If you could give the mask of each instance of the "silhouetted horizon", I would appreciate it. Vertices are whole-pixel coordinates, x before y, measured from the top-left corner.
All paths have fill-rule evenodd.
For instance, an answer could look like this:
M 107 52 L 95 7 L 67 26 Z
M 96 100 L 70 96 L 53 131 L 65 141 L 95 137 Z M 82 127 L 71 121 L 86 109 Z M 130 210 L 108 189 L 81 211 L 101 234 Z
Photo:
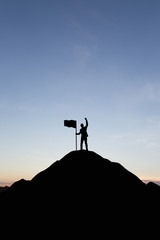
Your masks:
M 52 165 L 38 173 L 30 180 L 21 179 L 13 183 L 10 187 L 4 186 L 4 188 L 7 187 L 7 189 L 11 189 L 17 185 L 20 183 L 18 182 L 26 182 L 30 183 L 31 182 L 38 176 L 42 174 L 47 171 L 53 166 L 54 166 L 60 162 L 65 161 L 62 159 L 67 159 L 69 155 L 70 155 L 72 160 L 72 154 L 74 157 L 78 157 L 78 162 L 75 158 L 75 164 L 83 160 L 84 166 L 85 169 L 85 164 L 87 164 L 87 162 L 84 162 L 84 158 L 87 156 L 93 157 L 94 155 L 101 159 L 105 159 L 107 161 L 108 161 L 114 165 L 114 164 L 116 165 L 123 166 L 117 162 L 112 162 L 106 159 L 102 157 L 96 153 L 92 151 L 80 150 L 76 150 L 78 151 L 72 151 L 67 154 L 60 160 L 55 161 Z M 144 183 L 146 186 L 150 183 L 153 183 L 148 181 L 150 180 L 141 180 L 134 174 L 130 173 L 138 179 L 142 183 L 146 181 L 146 184 Z M 110 181 L 112 180 L 113 182 L 113 176 L 110 175 Z M 121 181 L 119 180 L 121 179 L 117 179 L 117 182 Z M 127 170 L 123 167 L 128 173 L 129 171 Z M 115 178 L 114 180 L 118 177 L 114 176 Z M 80 159 L 80 155 L 82 158 L 83 159 Z M 90 163 L 92 163 L 91 161 Z M 1 188 L 3 188 L 2 186 Z M 89 172 L 88 173 L 89 175 Z M 44 187 L 44 184 L 43 185 Z
M 15 183 L 21 181 L 23 179 L 25 178 L 23 178 L 18 180 L 17 178 L 17 181 L 9 182 L 3 182 L 1 183 L 0 181 L 0 188 L 2 189 L 5 188 L 3 189 L 7 188 L 6 189 L 10 187 Z M 137 176 L 140 180 L 146 184 L 150 183 L 151 182 L 152 182 L 158 185 L 159 186 L 160 185 L 160 181 L 149 179 L 144 179 Z M 82 149 L 83 150 L 79 149 L 81 150 L 76 150 L 77 152 L 81 151 L 85 151 Z M 31 181 L 33 177 L 29 180 L 28 179 L 25 181 Z M 94 152 L 90 150 L 89 152 Z M 71 152 L 75 152 L 73 151 L 75 150 L 71 151 Z M 54 164 L 57 160 L 53 163 Z M 67 153 L 66 155 L 68 155 Z M 43 169 L 42 171 L 44 171 Z
M 2 219 L 8 216 L 14 228 L 18 226 L 22 229 L 32 225 L 32 233 L 37 234 L 37 227 L 42 234 L 50 233 L 54 230 L 61 229 L 59 234 L 64 233 L 63 228 L 68 229 L 69 233 L 73 235 L 73 229 L 78 235 L 87 234 L 91 236 L 95 236 L 94 232 L 97 228 L 98 234 L 102 234 L 107 237 L 111 233 L 115 236 L 123 236 L 134 228 L 134 232 L 131 236 L 144 236 L 145 232 L 145 224 L 146 219 L 153 219 L 160 214 L 159 206 L 160 198 L 160 187 L 154 183 L 145 184 L 140 179 L 117 162 L 113 162 L 102 157 L 93 151 L 80 150 L 70 152 L 62 158 L 51 165 L 36 175 L 29 181 L 22 179 L 16 182 L 4 192 L 0 194 L 1 214 Z M 155 223 L 150 222 L 148 231 L 151 231 L 152 235 L 156 232 Z M 13 221 L 16 216 L 16 222 Z

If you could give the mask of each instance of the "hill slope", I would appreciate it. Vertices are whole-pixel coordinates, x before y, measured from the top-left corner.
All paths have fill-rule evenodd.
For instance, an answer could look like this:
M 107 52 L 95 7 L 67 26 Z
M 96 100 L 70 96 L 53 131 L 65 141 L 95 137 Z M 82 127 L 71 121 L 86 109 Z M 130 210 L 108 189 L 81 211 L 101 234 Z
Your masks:
M 43 228 L 48 226 L 48 215 L 52 218 L 54 222 L 60 221 L 63 227 L 67 224 L 74 226 L 76 222 L 80 224 L 82 218 L 85 224 L 89 223 L 93 226 L 102 226 L 105 219 L 105 224 L 112 225 L 121 226 L 122 216 L 123 218 L 123 225 L 130 226 L 133 224 L 137 227 L 149 216 L 153 217 L 152 213 L 156 210 L 155 205 L 160 199 L 160 188 L 152 184 L 146 185 L 133 174 L 117 163 L 112 162 L 91 151 L 73 151 L 66 155 L 61 160 L 54 163 L 47 169 L 37 174 L 30 182 L 23 179 L 15 183 L 6 191 L 2 194 L 0 199 L 1 203 L 12 216 L 16 214 L 21 220 L 29 219 L 32 224 L 36 223 Z

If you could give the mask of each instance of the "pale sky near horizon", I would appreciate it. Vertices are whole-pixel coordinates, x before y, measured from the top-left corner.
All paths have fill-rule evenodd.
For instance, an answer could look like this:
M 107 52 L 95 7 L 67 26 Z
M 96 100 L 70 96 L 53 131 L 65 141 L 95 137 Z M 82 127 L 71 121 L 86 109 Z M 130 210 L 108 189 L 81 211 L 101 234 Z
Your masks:
M 103 157 L 119 163 L 142 179 L 160 180 L 160 13 L 160 0 L 38 0 L 0 0 L 0 109 L 0 185 L 13 182 L 22 178 L 30 179 L 40 171 L 46 168 L 69 152 L 75 149 L 75 142 L 74 129 L 64 127 L 63 121 L 71 119 L 77 120 L 79 126 L 86 116 L 89 121 L 88 135 L 89 150 L 96 152 Z

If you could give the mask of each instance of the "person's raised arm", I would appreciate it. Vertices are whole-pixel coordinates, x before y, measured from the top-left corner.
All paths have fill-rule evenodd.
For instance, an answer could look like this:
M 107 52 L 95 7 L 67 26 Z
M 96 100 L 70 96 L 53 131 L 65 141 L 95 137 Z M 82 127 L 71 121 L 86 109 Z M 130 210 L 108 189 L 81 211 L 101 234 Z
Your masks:
M 88 127 L 88 121 L 86 117 L 85 119 L 86 123 L 86 127 Z

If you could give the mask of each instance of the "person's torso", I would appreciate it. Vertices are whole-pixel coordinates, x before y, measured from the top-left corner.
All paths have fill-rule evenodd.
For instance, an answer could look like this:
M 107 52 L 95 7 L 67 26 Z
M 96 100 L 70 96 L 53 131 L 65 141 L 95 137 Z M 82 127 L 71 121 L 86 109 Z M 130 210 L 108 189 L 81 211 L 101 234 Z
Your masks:
M 80 131 L 81 133 L 83 138 L 87 137 L 88 136 L 87 131 L 87 127 L 83 127 L 83 129 L 82 127 Z

